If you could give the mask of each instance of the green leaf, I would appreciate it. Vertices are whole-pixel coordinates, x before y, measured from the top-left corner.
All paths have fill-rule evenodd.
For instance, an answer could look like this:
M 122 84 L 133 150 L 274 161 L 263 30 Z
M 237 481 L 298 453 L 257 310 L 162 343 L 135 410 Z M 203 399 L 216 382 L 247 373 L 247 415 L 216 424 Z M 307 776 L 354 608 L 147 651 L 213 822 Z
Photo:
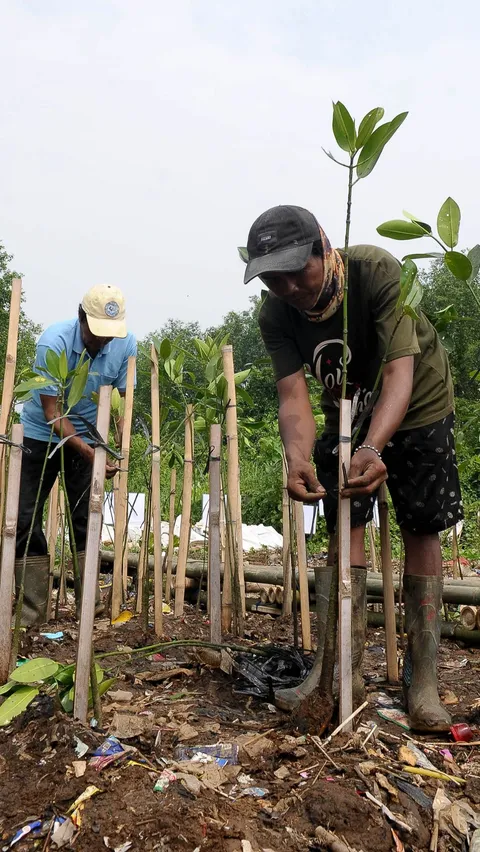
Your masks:
M 235 373 L 234 376 L 235 385 L 239 385 L 243 383 L 249 376 L 251 372 L 251 369 L 248 369 Z
M 248 263 L 249 259 L 248 251 L 246 247 L 237 247 L 238 252 L 241 259 L 244 263 Z
M 360 179 L 369 175 L 375 166 L 386 144 L 390 140 L 406 118 L 409 113 L 405 112 L 396 116 L 393 120 L 382 125 L 373 131 L 368 141 L 362 149 L 357 164 L 357 177 Z
M 420 225 L 415 222 L 407 221 L 397 219 L 399 220 L 390 220 L 377 227 L 377 232 L 382 236 L 393 239 L 400 240 L 405 240 L 416 239 L 425 235 L 424 229 Z
M 437 220 L 437 228 L 439 236 L 448 247 L 452 249 L 458 244 L 458 237 L 461 215 L 459 205 L 450 197 L 446 199 L 439 212 Z
M 480 245 L 475 245 L 468 253 L 468 257 L 472 264 L 472 272 L 468 280 L 468 283 L 473 283 L 476 279 L 480 270 Z
M 73 711 L 74 703 L 72 697 L 70 697 L 70 691 L 64 691 L 60 697 L 60 702 L 63 709 L 66 713 L 72 713 Z
M 459 252 L 451 251 L 446 252 L 444 257 L 446 266 L 456 279 L 466 282 L 468 281 L 472 273 L 472 263 L 468 257 Z
M 165 360 L 169 358 L 171 354 L 172 350 L 172 345 L 169 339 L 165 338 L 160 345 L 160 355 L 163 360 Z
M 200 417 L 194 420 L 194 424 L 195 432 L 200 431 L 204 431 L 206 427 L 206 422 L 204 417 Z
M 74 678 L 75 664 L 71 664 L 60 668 L 55 675 L 55 680 L 59 683 L 63 685 L 72 685 Z
M 66 351 L 62 350 L 59 357 L 58 364 L 58 368 L 60 377 L 64 382 L 68 375 L 68 361 Z
M 342 150 L 352 153 L 355 151 L 356 138 L 355 125 L 353 120 L 350 114 L 344 105 L 339 101 L 333 104 L 333 113 L 332 126 L 334 135 L 337 143 Z
M 14 670 L 10 675 L 10 679 L 19 683 L 34 683 L 43 681 L 55 675 L 59 668 L 59 664 L 48 658 L 35 658 L 28 661 Z
M 432 233 L 432 229 L 430 225 L 421 221 L 418 217 L 416 217 L 412 214 L 405 210 L 402 211 L 405 218 L 420 225 L 424 229 L 426 233 L 430 234 Z
M 12 681 L 8 681 L 7 683 L 1 686 L 0 687 L 0 695 L 4 695 L 9 693 L 18 688 L 18 684 Z
M 454 304 L 450 304 L 445 308 L 436 312 L 433 316 L 428 317 L 438 332 L 440 333 L 444 332 L 451 323 L 458 319 L 458 313 Z
M 83 396 L 88 379 L 89 371 L 89 362 L 84 362 L 73 379 L 68 393 L 67 404 L 69 410 L 79 403 Z M 98 401 L 98 394 L 97 396 L 97 403 Z
M 46 366 L 51 376 L 57 379 L 61 378 L 60 374 L 59 365 L 59 355 L 55 352 L 50 349 L 46 351 L 45 360 Z
M 15 394 L 18 396 L 29 393 L 34 390 L 40 390 L 43 388 L 52 386 L 52 379 L 40 376 L 36 376 L 19 383 L 15 388 Z
M 431 252 L 433 253 L 426 253 L 410 254 L 403 257 L 402 261 L 409 259 L 425 259 L 429 258 L 436 259 L 443 259 L 444 255 L 443 253 Z
M 245 388 L 240 386 L 236 388 L 237 399 L 240 399 L 245 402 L 248 406 L 253 407 L 254 405 L 254 401 L 252 397 Z
M 411 318 L 412 320 L 417 321 L 419 318 L 419 316 L 413 307 L 409 305 L 404 305 L 403 309 L 403 313 Z
M 38 694 L 39 690 L 33 687 L 28 686 L 18 689 L 4 701 L 0 708 L 0 726 L 8 725 L 12 719 L 21 714 Z
M 367 142 L 373 132 L 376 125 L 384 116 L 384 109 L 380 107 L 373 109 L 367 113 L 361 122 L 358 131 L 356 145 L 357 150 L 361 149 Z

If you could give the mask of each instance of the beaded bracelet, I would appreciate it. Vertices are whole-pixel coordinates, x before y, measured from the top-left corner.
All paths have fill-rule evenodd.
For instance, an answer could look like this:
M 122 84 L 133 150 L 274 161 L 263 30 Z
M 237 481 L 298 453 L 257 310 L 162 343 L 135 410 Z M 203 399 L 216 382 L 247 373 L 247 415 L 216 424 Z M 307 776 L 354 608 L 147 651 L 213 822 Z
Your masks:
M 367 449 L 373 451 L 382 461 L 382 456 L 380 452 L 377 448 L 371 445 L 365 444 L 363 444 L 356 448 L 353 454 L 354 455 L 358 452 L 363 449 Z

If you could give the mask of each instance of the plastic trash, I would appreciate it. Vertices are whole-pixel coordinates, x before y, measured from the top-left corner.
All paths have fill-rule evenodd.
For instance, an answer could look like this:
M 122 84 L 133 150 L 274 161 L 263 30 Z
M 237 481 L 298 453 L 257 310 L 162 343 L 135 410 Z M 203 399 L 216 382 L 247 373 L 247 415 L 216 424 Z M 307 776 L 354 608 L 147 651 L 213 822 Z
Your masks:
M 237 677 L 233 690 L 237 694 L 245 694 L 267 699 L 274 703 L 274 693 L 277 689 L 298 686 L 307 676 L 314 661 L 309 657 L 304 657 L 296 650 L 286 649 L 273 646 L 261 649 L 267 652 L 267 656 L 260 656 L 245 652 L 240 652 L 233 657 L 232 665 Z
M 63 639 L 64 637 L 64 633 L 63 631 L 60 631 L 56 632 L 47 632 L 39 634 L 43 637 L 53 641 L 59 641 Z
M 159 777 L 155 783 L 154 788 L 154 792 L 165 792 L 170 784 L 178 779 L 175 773 L 168 769 L 164 769 Z
M 211 745 L 199 745 L 191 747 L 179 746 L 175 749 L 174 756 L 177 761 L 191 760 L 197 762 L 207 762 L 213 759 L 219 766 L 232 765 L 238 765 L 238 744 L 234 743 L 218 743 Z
M 464 722 L 455 724 L 450 727 L 450 731 L 453 737 L 456 742 L 470 742 L 473 738 L 474 735 L 472 729 Z
M 117 738 L 113 736 L 109 736 L 95 751 L 89 762 L 89 767 L 94 769 L 98 772 L 105 768 L 105 767 L 126 757 L 130 749 L 124 747 Z
M 17 831 L 10 842 L 6 848 L 11 848 L 29 834 L 33 832 L 37 831 L 41 828 L 42 824 L 42 820 L 38 820 L 28 823 Z
M 89 746 L 78 738 L 77 736 L 74 736 L 75 746 L 75 752 L 78 758 L 80 759 L 86 755 L 89 750 Z

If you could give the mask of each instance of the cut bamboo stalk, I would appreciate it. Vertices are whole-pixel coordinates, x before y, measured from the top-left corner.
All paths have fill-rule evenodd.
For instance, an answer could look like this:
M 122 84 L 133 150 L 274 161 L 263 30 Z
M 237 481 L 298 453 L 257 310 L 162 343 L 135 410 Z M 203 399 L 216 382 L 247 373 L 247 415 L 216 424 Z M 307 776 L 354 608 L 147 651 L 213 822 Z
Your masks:
M 221 550 L 220 527 L 221 463 L 221 425 L 213 424 L 210 430 L 209 486 L 209 537 L 208 541 L 209 595 L 210 629 L 210 639 L 212 643 L 220 644 L 222 636 L 221 625 Z
M 153 534 L 154 564 L 154 628 L 156 636 L 161 636 L 163 632 L 163 616 L 162 612 L 163 596 L 163 565 L 161 535 L 160 469 L 160 412 L 158 356 L 155 345 L 151 344 L 151 396 L 152 418 L 152 443 L 155 449 L 152 455 L 152 512 Z
M 226 429 L 227 447 L 227 499 L 228 503 L 227 524 L 230 528 L 230 534 L 234 549 L 234 553 L 230 553 L 230 547 L 226 552 L 226 561 L 230 560 L 230 570 L 232 577 L 232 602 L 235 603 L 235 590 L 239 591 L 241 611 L 237 613 L 238 621 L 242 622 L 245 615 L 245 591 L 241 521 L 240 488 L 236 392 L 233 357 L 233 349 L 232 345 L 222 346 L 223 370 L 227 385 Z
M 10 452 L 5 513 L 5 519 L 3 528 L 0 577 L 0 686 L 8 680 L 12 642 L 12 591 L 14 580 L 16 541 L 22 459 L 22 451 L 20 447 L 12 446 Z M 21 444 L 23 439 L 23 425 L 17 424 L 12 427 L 12 441 L 16 444 Z
M 175 590 L 175 602 L 174 613 L 176 617 L 183 615 L 184 609 L 184 593 L 185 589 L 184 582 L 186 574 L 186 567 L 190 537 L 191 511 L 193 472 L 194 434 L 193 405 L 189 404 L 186 408 L 185 430 L 184 471 L 182 498 L 182 508 L 180 534 L 179 549 L 177 563 Z
M 99 556 L 101 540 L 106 458 L 106 450 L 101 446 L 96 446 L 94 456 L 90 494 L 84 573 L 82 587 L 82 596 L 81 613 L 79 629 L 74 698 L 74 717 L 86 724 L 88 712 L 89 684 L 92 660 L 95 601 L 98 578 Z M 97 422 L 97 429 L 104 441 L 108 440 L 112 386 L 101 386 L 99 394 Z
M 476 609 L 476 629 L 479 630 L 480 630 L 480 606 L 477 606 Z
M 477 620 L 477 608 L 473 606 L 469 605 L 464 605 L 460 607 L 460 620 L 462 625 L 465 629 L 472 630 L 476 628 Z
M 54 573 L 59 522 L 59 479 L 57 477 L 50 493 L 46 529 L 46 538 L 48 543 L 49 561 L 49 576 L 48 591 L 47 614 L 47 621 L 51 620 L 52 616 L 52 601 Z
M 375 530 L 373 521 L 367 524 L 369 541 L 369 546 L 371 566 L 372 571 L 377 572 L 378 568 L 376 553 Z
M 395 604 L 390 538 L 389 517 L 388 513 L 387 490 L 384 482 L 380 487 L 378 497 L 378 502 L 380 525 L 381 560 L 383 584 L 383 604 L 385 619 L 385 633 L 387 668 L 387 680 L 392 683 L 397 683 L 399 678 L 398 673 L 397 644 L 395 613 Z
M 290 523 L 289 496 L 287 488 L 288 475 L 286 458 L 283 453 L 283 460 L 282 466 L 283 476 L 282 501 L 282 533 L 283 537 L 282 550 L 283 578 L 283 615 L 291 615 L 292 611 L 292 578 L 291 563 L 290 540 Z
M 166 566 L 166 601 L 169 605 L 171 598 L 171 590 L 172 570 L 174 543 L 175 510 L 176 488 L 176 479 L 177 477 L 176 468 L 172 468 L 170 476 L 169 512 L 169 525 L 168 542 Z
M 127 365 L 126 388 L 124 406 L 123 428 L 121 446 L 121 454 L 123 458 L 118 478 L 114 508 L 114 549 L 115 557 L 112 580 L 112 596 L 111 617 L 112 621 L 119 616 L 123 597 L 126 593 L 127 567 L 126 559 L 128 530 L 128 474 L 131 434 L 136 361 L 135 356 L 130 356 Z
M 143 585 L 144 573 L 148 558 L 148 542 L 150 526 L 150 502 L 147 495 L 145 495 L 144 518 L 143 531 L 140 544 L 140 549 L 138 558 L 136 612 L 141 614 L 143 607 Z M 153 568 L 153 559 L 151 566 Z M 147 551 L 147 560 L 146 557 L 146 549 Z
M 338 512 L 338 560 L 339 582 L 338 586 L 339 658 L 339 681 L 340 693 L 339 714 L 340 722 L 345 724 L 347 730 L 353 729 L 348 720 L 352 712 L 352 643 L 351 638 L 352 606 L 350 546 L 351 530 L 351 509 L 350 500 L 340 497 Z M 349 473 L 351 457 L 351 401 L 343 398 L 340 402 L 339 478 L 339 490 L 344 486 L 344 472 Z
M 15 378 L 17 355 L 19 321 L 21 305 L 21 294 L 22 290 L 21 279 L 16 278 L 12 280 L 6 355 L 0 413 L 0 435 L 6 435 L 9 421 L 15 383 Z M 5 503 L 5 480 L 6 476 L 5 455 L 5 444 L 0 443 L 0 530 L 2 526 Z
M 307 564 L 307 556 L 304 523 L 303 503 L 294 500 L 294 507 L 296 534 L 300 603 L 301 624 L 302 636 L 302 643 L 304 651 L 310 651 L 312 647 L 311 638 L 309 600 Z

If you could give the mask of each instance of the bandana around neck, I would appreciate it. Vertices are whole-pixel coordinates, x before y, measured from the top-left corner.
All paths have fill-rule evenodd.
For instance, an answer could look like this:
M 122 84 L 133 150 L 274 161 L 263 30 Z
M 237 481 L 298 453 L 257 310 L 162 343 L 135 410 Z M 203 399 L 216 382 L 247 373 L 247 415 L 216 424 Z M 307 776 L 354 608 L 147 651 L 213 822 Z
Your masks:
M 339 252 L 332 247 L 326 235 L 319 224 L 319 235 L 322 245 L 322 256 L 324 272 L 324 279 L 320 297 L 318 303 L 319 307 L 316 307 L 311 310 L 302 312 L 307 319 L 312 322 L 321 322 L 327 320 L 337 311 L 343 300 L 344 288 L 344 264 Z M 324 297 L 329 300 L 325 304 L 322 304 Z

